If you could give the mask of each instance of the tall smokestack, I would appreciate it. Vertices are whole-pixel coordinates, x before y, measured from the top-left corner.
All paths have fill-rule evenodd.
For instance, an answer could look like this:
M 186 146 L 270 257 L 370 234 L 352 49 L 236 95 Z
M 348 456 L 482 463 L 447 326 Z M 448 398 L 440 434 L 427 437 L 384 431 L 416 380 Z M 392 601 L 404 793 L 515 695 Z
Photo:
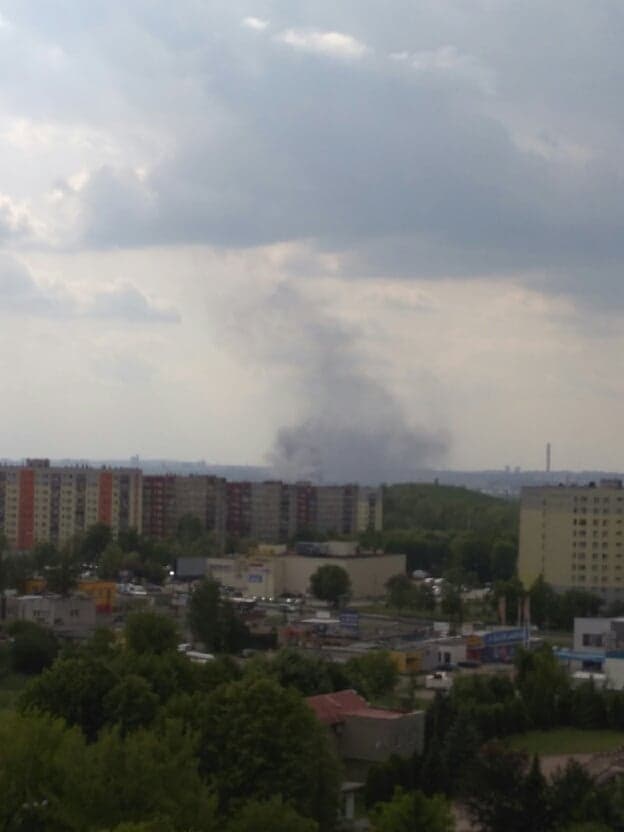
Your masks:
M 546 445 L 546 472 L 550 474 L 551 468 L 551 444 L 549 441 Z

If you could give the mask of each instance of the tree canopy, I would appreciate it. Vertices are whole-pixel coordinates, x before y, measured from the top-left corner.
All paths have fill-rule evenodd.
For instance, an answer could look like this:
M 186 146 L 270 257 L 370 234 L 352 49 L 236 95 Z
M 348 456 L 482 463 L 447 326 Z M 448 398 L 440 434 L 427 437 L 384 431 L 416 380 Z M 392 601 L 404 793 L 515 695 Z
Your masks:
M 348 574 L 345 569 L 340 566 L 332 564 L 324 564 L 317 569 L 310 578 L 310 584 L 314 596 L 320 600 L 326 601 L 336 605 L 340 599 L 348 596 L 350 589 L 350 579 Z

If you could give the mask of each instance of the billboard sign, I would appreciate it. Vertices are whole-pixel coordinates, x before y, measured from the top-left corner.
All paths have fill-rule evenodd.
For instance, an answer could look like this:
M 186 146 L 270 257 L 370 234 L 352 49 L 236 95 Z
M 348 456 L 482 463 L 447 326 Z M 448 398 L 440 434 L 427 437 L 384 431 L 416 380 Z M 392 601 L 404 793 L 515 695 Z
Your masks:
M 496 646 L 510 644 L 516 644 L 525 640 L 526 636 L 526 631 L 524 627 L 517 627 L 509 629 L 494 631 L 485 633 L 483 637 L 483 642 L 485 646 Z
M 347 630 L 358 631 L 359 629 L 359 622 L 360 616 L 359 612 L 346 610 L 340 613 L 339 617 L 340 627 Z

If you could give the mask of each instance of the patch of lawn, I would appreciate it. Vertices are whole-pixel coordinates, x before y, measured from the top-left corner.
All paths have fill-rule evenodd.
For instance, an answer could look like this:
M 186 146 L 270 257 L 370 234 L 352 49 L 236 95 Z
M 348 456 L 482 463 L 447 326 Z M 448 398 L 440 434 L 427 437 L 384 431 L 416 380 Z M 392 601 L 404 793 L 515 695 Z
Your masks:
M 531 731 L 521 735 L 517 735 L 510 738 L 510 744 L 515 749 L 524 750 L 532 754 L 546 755 L 602 752 L 614 750 L 624 745 L 624 732 L 609 730 L 584 730 L 572 728 L 561 728 L 548 731 Z

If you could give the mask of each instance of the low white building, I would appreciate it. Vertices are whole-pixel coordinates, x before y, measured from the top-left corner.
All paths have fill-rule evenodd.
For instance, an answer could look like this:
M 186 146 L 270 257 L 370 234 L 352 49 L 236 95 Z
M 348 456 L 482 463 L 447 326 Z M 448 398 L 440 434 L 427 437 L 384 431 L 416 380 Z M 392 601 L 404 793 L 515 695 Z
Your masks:
M 88 596 L 76 595 L 65 597 L 51 594 L 49 595 L 27 595 L 11 597 L 7 601 L 7 615 L 8 619 L 30 621 L 53 630 L 57 635 L 75 638 L 89 637 L 95 629 L 96 623 L 96 609 L 94 600 Z

